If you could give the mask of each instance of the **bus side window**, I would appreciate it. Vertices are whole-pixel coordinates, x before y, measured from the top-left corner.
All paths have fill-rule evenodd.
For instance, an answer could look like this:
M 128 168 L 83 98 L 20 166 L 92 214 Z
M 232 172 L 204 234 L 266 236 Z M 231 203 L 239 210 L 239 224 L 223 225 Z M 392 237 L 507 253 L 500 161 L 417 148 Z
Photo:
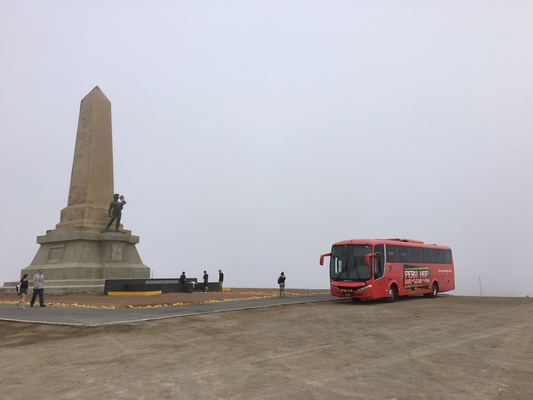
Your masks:
M 415 263 L 421 263 L 425 262 L 423 260 L 422 248 L 416 247 L 411 247 L 410 250 L 411 250 L 411 254 L 412 262 Z
M 387 246 L 387 262 L 398 262 L 400 261 L 398 249 L 398 246 L 388 245 Z
M 451 264 L 452 262 L 451 251 L 449 250 L 443 250 L 444 258 L 444 263 L 447 264 Z
M 374 250 L 377 254 L 374 258 L 374 279 L 377 279 L 382 277 L 384 273 L 384 245 L 376 245 Z
M 423 248 L 423 257 L 424 263 L 434 263 L 434 254 L 433 249 L 429 248 Z
M 435 261 L 434 262 L 439 264 L 443 264 L 444 262 L 444 255 L 443 250 L 439 249 L 435 249 L 435 254 L 434 252 L 435 257 Z
M 411 263 L 412 261 L 410 253 L 410 247 L 406 246 L 399 246 L 399 248 L 400 262 L 407 263 Z

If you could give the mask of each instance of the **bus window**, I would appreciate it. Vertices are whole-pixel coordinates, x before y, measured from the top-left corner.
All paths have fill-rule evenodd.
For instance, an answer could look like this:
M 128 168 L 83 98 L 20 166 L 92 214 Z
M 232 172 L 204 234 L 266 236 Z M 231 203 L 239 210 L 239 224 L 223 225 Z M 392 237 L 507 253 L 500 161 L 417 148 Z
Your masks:
M 435 259 L 434 262 L 436 263 L 443 264 L 444 262 L 444 251 L 440 249 L 436 249 L 433 251 L 435 251 L 434 255 Z
M 426 263 L 434 263 L 434 254 L 433 249 L 429 248 L 423 248 L 423 262 Z
M 332 273 L 333 273 L 337 274 L 342 272 L 343 270 L 343 260 L 344 259 L 335 257 L 334 260 L 332 268 Z
M 384 267 L 384 245 L 376 245 L 373 251 L 377 254 L 374 259 L 374 279 L 378 279 L 382 277 L 384 273 L 385 268 Z
M 452 263 L 451 250 L 443 250 L 444 256 L 444 263 L 446 264 L 450 264 Z
M 352 246 L 333 246 L 331 254 L 330 269 L 330 277 L 334 280 L 346 280 L 363 281 L 370 280 L 372 276 L 372 270 L 371 266 L 365 266 L 365 256 L 371 253 L 372 246 L 368 245 L 354 245 Z
M 398 262 L 400 261 L 398 249 L 398 246 L 388 245 L 387 246 L 387 262 Z
M 410 250 L 411 250 L 411 254 L 412 262 L 415 263 L 421 263 L 425 262 L 423 260 L 422 248 L 416 247 L 411 247 Z
M 399 246 L 399 248 L 400 262 L 407 263 L 408 263 L 412 262 L 410 254 L 410 248 L 406 246 Z
M 359 280 L 361 281 L 366 280 L 370 280 L 372 277 L 372 271 L 371 266 L 365 266 L 365 258 L 367 254 L 371 253 L 371 246 L 351 246 L 353 261 L 349 267 L 349 274 L 351 279 Z
M 330 267 L 330 275 L 332 279 L 336 279 L 340 278 L 343 272 L 346 273 L 347 266 L 348 250 L 347 246 L 335 246 L 332 250 L 331 256 Z

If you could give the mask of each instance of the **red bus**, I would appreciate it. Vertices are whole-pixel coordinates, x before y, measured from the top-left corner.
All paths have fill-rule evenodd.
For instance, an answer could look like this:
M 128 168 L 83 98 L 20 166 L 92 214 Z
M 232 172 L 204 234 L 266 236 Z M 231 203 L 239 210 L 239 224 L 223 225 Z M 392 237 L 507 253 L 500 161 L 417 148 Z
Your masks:
M 330 279 L 331 295 L 341 297 L 350 298 L 355 302 L 365 299 L 385 298 L 389 303 L 397 300 L 399 296 L 405 296 L 413 294 L 422 294 L 426 297 L 435 298 L 438 293 L 455 289 L 454 270 L 451 248 L 432 244 L 425 244 L 421 241 L 402 239 L 358 239 L 342 241 L 333 244 L 331 252 L 320 257 L 320 265 L 324 265 L 324 257 L 330 256 Z

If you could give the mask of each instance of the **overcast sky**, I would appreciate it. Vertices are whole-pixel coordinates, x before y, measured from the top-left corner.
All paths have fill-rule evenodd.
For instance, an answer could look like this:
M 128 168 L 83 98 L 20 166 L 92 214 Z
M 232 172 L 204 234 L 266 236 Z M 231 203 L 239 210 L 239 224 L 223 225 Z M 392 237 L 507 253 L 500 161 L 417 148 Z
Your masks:
M 112 103 L 115 191 L 126 196 L 122 223 L 140 238 L 138 252 L 155 277 L 177 277 L 184 269 L 189 277 L 201 277 L 204 268 L 215 278 L 219 267 L 225 272 L 227 287 L 276 287 L 278 273 L 285 271 L 289 288 L 329 288 L 328 267 L 319 265 L 319 258 L 336 241 L 359 238 L 408 238 L 452 247 L 456 271 L 456 295 L 480 295 L 480 278 L 483 295 L 532 295 L 533 270 L 528 256 L 533 246 L 533 1 L 154 1 L 0 1 L 0 253 L 0 282 L 16 280 L 37 252 L 36 237 L 54 229 L 67 202 L 80 102 L 97 85 Z

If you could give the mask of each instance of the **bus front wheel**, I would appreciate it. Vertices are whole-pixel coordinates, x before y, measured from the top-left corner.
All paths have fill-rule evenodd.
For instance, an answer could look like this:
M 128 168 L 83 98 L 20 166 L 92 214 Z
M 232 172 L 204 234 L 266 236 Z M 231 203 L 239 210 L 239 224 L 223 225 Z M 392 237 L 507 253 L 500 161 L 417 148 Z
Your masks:
M 392 303 L 398 300 L 398 291 L 396 285 L 391 285 L 389 289 L 389 296 L 386 298 L 387 302 Z
M 429 295 L 430 298 L 436 298 L 438 294 L 438 286 L 436 282 L 435 282 L 432 287 L 432 290 L 430 294 Z

